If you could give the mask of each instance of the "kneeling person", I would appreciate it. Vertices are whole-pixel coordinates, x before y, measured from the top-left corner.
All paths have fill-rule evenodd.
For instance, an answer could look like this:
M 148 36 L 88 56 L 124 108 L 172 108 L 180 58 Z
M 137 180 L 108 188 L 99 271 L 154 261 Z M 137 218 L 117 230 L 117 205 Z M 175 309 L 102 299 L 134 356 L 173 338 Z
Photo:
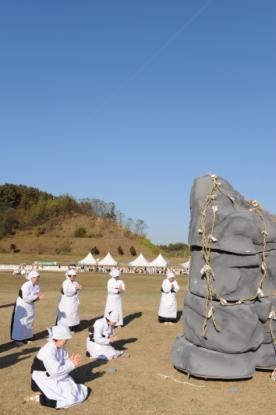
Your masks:
M 32 375 L 31 386 L 32 390 L 37 393 L 25 398 L 25 401 L 30 401 L 39 402 L 44 406 L 49 406 L 58 409 L 71 407 L 87 399 L 88 391 L 87 387 L 81 384 L 76 384 L 69 374 L 75 367 L 81 363 L 81 354 L 72 355 L 70 359 L 65 347 L 68 339 L 72 338 L 70 331 L 68 326 L 62 323 L 58 326 L 54 326 L 52 330 L 48 329 L 49 333 L 48 343 L 41 348 L 34 360 L 31 370 Z
M 113 358 L 117 358 L 118 356 L 122 355 L 123 352 L 117 350 L 109 343 L 112 343 L 118 339 L 114 332 L 114 328 L 115 324 L 119 321 L 119 315 L 117 311 L 112 311 L 107 314 L 108 317 L 104 317 L 100 319 L 96 320 L 91 331 L 90 330 L 90 335 L 87 339 L 87 356 L 91 358 L 95 358 L 109 360 Z

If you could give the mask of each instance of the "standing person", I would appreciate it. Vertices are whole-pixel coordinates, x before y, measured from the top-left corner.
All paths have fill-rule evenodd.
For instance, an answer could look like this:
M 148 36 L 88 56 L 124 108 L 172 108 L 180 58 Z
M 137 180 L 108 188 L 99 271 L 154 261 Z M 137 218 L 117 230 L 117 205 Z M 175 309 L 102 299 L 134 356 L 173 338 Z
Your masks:
M 124 282 L 120 278 L 120 270 L 114 268 L 110 274 L 112 278 L 108 280 L 107 289 L 108 293 L 104 316 L 108 317 L 108 313 L 111 311 L 117 311 L 119 315 L 118 323 L 116 323 L 116 327 L 121 327 L 123 324 L 123 320 L 122 299 L 122 295 L 126 289 Z
M 87 398 L 88 392 L 87 387 L 81 384 L 76 384 L 69 374 L 73 369 L 81 363 L 81 354 L 72 354 L 70 358 L 65 348 L 66 343 L 72 336 L 68 327 L 64 323 L 58 326 L 54 326 L 52 330 L 48 329 L 49 333 L 48 343 L 41 348 L 34 359 L 31 370 L 32 375 L 31 384 L 31 388 L 35 393 L 25 398 L 24 402 L 40 402 L 40 405 L 52 407 L 58 409 L 67 408 L 82 402 Z
M 33 336 L 34 323 L 35 315 L 35 311 L 34 302 L 35 302 L 43 298 L 44 296 L 40 291 L 38 283 L 40 275 L 35 269 L 25 276 L 28 281 L 24 283 L 19 291 L 18 297 L 15 304 L 12 317 L 11 326 L 11 339 L 16 341 L 16 346 L 21 346 L 24 344 L 30 343 Z
M 76 332 L 80 323 L 79 304 L 78 294 L 81 292 L 82 285 L 78 284 L 76 280 L 76 276 L 77 274 L 75 270 L 72 269 L 68 271 L 68 275 L 62 285 L 61 293 L 62 293 L 61 297 L 60 297 L 57 309 L 57 325 L 64 323 L 70 328 L 71 332 Z
M 114 329 L 115 324 L 119 321 L 119 315 L 117 311 L 112 311 L 108 313 L 108 317 L 104 317 L 100 319 L 98 319 L 90 329 L 90 334 L 87 340 L 87 357 L 108 360 L 119 357 L 123 352 L 117 350 L 110 344 L 119 339 L 115 334 Z
M 160 304 L 158 312 L 158 322 L 165 322 L 165 324 L 174 324 L 177 320 L 177 305 L 176 294 L 179 290 L 179 286 L 175 278 L 175 274 L 172 272 L 167 272 L 167 278 L 163 281 L 161 290 L 162 292 Z

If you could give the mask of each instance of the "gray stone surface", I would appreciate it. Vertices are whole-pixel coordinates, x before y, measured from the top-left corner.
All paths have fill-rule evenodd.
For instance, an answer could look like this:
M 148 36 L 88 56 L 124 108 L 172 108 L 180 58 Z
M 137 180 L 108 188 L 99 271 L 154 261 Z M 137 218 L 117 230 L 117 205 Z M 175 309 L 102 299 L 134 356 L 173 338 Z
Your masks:
M 207 378 L 232 379 L 247 378 L 252 377 L 255 371 L 256 361 L 256 353 L 250 352 L 239 354 L 230 354 L 222 353 L 195 346 L 183 337 L 182 337 L 174 341 L 171 350 L 170 358 L 173 365 L 178 369 L 196 376 Z
M 184 299 L 185 306 L 183 312 L 183 329 L 186 339 L 198 346 L 204 347 L 208 349 L 225 353 L 243 353 L 252 350 L 256 350 L 262 343 L 264 339 L 264 332 L 262 323 L 259 321 L 254 304 L 247 305 L 243 304 L 230 307 L 225 307 L 214 301 L 213 304 L 216 323 L 220 327 L 220 331 L 216 330 L 210 317 L 207 322 L 207 328 L 208 338 L 202 337 L 202 329 L 205 317 L 205 298 L 197 297 L 187 292 Z
M 268 370 L 273 370 L 276 366 L 276 354 L 275 343 L 270 343 L 268 344 L 262 344 L 260 348 L 257 350 L 256 355 L 256 367 Z
M 261 258 L 257 255 L 250 255 L 244 256 L 221 252 L 213 251 L 211 255 L 211 267 L 214 274 L 212 278 L 212 285 L 213 287 L 219 295 L 228 301 L 238 301 L 241 299 L 249 299 L 256 295 L 256 287 L 262 277 L 261 268 Z M 191 292 L 196 295 L 203 297 L 205 296 L 206 279 L 205 274 L 201 275 L 200 271 L 205 264 L 204 257 L 201 248 L 194 249 L 191 255 L 191 264 L 189 280 L 189 287 Z
M 257 214 L 252 205 L 224 179 L 216 178 L 220 188 L 216 188 L 216 195 L 207 207 L 204 223 L 201 222 L 200 213 L 214 182 L 210 174 L 195 180 L 191 191 L 190 202 L 191 214 L 189 234 L 189 243 L 191 247 L 191 261 L 189 281 L 189 290 L 184 298 L 183 325 L 184 336 L 175 339 L 171 351 L 171 360 L 175 367 L 196 376 L 227 379 L 246 378 L 253 376 L 256 367 L 264 369 L 273 369 L 276 365 L 276 346 L 273 336 L 276 337 L 276 267 L 276 223 L 271 214 L 254 202 L 257 209 Z M 208 296 L 206 300 L 207 275 L 203 268 L 206 264 L 206 259 L 203 253 L 204 232 L 211 252 L 210 261 L 210 284 L 212 299 L 213 313 L 218 329 L 213 324 Z M 203 326 L 207 316 L 206 334 L 203 338 Z M 215 221 L 213 225 L 213 210 L 216 210 Z M 272 336 L 268 325 L 272 323 Z M 210 243 L 209 234 L 214 239 Z

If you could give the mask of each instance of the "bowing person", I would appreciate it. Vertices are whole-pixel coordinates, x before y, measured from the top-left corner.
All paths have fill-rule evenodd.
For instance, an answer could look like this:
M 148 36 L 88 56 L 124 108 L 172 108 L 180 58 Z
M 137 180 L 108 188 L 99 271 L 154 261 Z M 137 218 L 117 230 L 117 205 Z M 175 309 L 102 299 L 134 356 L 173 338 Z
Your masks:
M 165 324 L 173 324 L 177 322 L 177 305 L 176 294 L 180 289 L 178 284 L 175 279 L 175 275 L 172 271 L 167 273 L 167 278 L 163 281 L 161 291 L 162 292 L 161 297 L 160 304 L 158 312 L 158 322 L 165 322 Z
M 68 327 L 64 323 L 58 326 L 54 326 L 52 329 L 48 329 L 49 333 L 48 343 L 43 346 L 39 351 L 33 362 L 31 370 L 32 375 L 31 382 L 31 388 L 35 393 L 25 398 L 24 402 L 40 402 L 40 405 L 52 407 L 57 409 L 68 408 L 84 401 L 88 395 L 88 391 L 87 387 L 81 384 L 76 384 L 69 374 L 73 369 L 81 363 L 81 354 L 72 354 L 70 358 L 65 348 L 66 343 L 72 336 Z
M 110 274 L 112 278 L 108 280 L 107 289 L 108 293 L 104 316 L 105 314 L 106 318 L 111 309 L 112 310 L 118 312 L 119 317 L 116 326 L 120 328 L 123 324 L 123 318 L 122 299 L 122 295 L 126 289 L 124 282 L 120 278 L 120 270 L 114 268 Z
M 115 324 L 118 322 L 119 316 L 118 311 L 112 311 L 108 313 L 108 317 L 104 317 L 100 319 L 98 319 L 90 329 L 90 334 L 87 340 L 87 357 L 108 360 L 121 356 L 123 352 L 117 350 L 110 344 L 114 342 L 119 338 L 115 335 L 114 328 Z
M 70 269 L 67 274 L 66 280 L 63 282 L 61 292 L 61 297 L 60 297 L 57 309 L 57 325 L 64 323 L 70 328 L 71 332 L 76 332 L 80 323 L 79 304 L 78 294 L 81 292 L 82 285 L 78 284 L 76 280 L 76 274 L 77 276 L 76 270 Z
M 35 309 L 34 304 L 36 301 L 41 300 L 44 296 L 40 291 L 38 283 L 40 275 L 35 269 L 25 276 L 28 281 L 24 283 L 19 291 L 18 297 L 15 304 L 12 317 L 11 326 L 11 339 L 16 341 L 16 346 L 21 346 L 30 342 L 33 336 L 34 323 L 35 315 Z

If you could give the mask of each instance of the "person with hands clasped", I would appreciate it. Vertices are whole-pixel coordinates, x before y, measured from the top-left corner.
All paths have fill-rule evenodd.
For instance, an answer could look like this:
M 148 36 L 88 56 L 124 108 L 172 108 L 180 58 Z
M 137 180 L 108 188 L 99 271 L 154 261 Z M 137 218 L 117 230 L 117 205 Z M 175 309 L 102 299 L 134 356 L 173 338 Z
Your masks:
M 62 323 L 58 326 L 54 326 L 52 329 L 48 329 L 49 334 L 48 343 L 41 348 L 34 359 L 31 370 L 32 375 L 31 384 L 31 388 L 35 393 L 25 398 L 24 402 L 40 402 L 40 405 L 52 407 L 57 409 L 68 408 L 84 401 L 88 395 L 88 391 L 87 387 L 81 384 L 76 384 L 69 374 L 73 369 L 81 363 L 81 354 L 72 354 L 70 358 L 65 348 L 66 343 L 72 336 L 69 327 Z
M 15 304 L 12 316 L 11 327 L 11 339 L 16 341 L 16 345 L 19 346 L 32 342 L 35 314 L 35 310 L 34 303 L 39 300 L 43 299 L 44 295 L 40 292 L 40 288 L 38 284 L 39 279 L 40 275 L 35 269 L 25 276 L 28 281 L 24 283 L 19 291 L 18 297 Z
M 108 318 L 108 313 L 112 310 L 118 312 L 119 318 L 117 324 L 116 322 L 116 327 L 121 327 L 123 324 L 123 320 L 122 299 L 122 295 L 126 289 L 124 282 L 120 278 L 120 270 L 114 268 L 110 274 L 112 278 L 108 280 L 107 289 L 108 293 L 104 316 Z
M 78 294 L 81 292 L 82 286 L 76 280 L 76 271 L 72 269 L 68 271 L 66 279 L 62 284 L 61 295 L 58 305 L 57 310 L 57 325 L 64 323 L 70 328 L 71 332 L 76 332 L 80 323 L 79 304 Z
M 123 352 L 116 350 L 110 343 L 115 342 L 119 338 L 115 335 L 114 328 L 115 324 L 118 322 L 119 316 L 118 311 L 110 311 L 107 316 L 97 320 L 94 324 L 89 330 L 89 336 L 87 339 L 87 357 L 108 360 L 121 356 Z
M 174 324 L 177 320 L 177 305 L 176 294 L 180 288 L 175 278 L 175 274 L 172 272 L 167 272 L 167 278 L 163 281 L 161 291 L 162 292 L 160 304 L 158 312 L 158 322 L 165 322 L 165 324 Z

